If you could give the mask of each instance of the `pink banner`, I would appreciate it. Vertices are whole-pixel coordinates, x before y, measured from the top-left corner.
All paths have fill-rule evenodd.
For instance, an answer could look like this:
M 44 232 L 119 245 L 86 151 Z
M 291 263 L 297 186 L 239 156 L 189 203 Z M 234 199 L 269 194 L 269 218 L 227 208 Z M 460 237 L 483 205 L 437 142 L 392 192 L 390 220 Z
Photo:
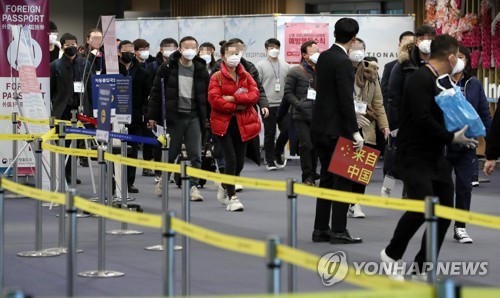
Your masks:
M 105 55 L 106 71 L 107 74 L 119 74 L 118 57 L 116 43 L 115 16 L 101 16 L 102 27 L 103 35 L 103 43 L 105 51 Z
M 37 73 L 37 78 L 49 77 L 50 73 L 49 66 L 49 44 L 48 40 L 49 6 L 48 0 L 2 0 L 0 3 L 0 16 L 1 20 L 0 37 L 0 62 L 0 77 L 11 77 L 11 68 L 13 69 L 12 75 L 17 77 L 18 75 L 15 65 L 15 53 L 17 49 L 16 45 L 12 43 L 12 39 L 10 29 L 10 25 L 28 25 L 31 31 L 32 39 L 32 49 L 34 56 L 34 63 Z M 4 61 L 9 63 L 2 63 Z
M 301 56 L 300 46 L 304 43 L 311 40 L 315 40 L 321 52 L 329 48 L 329 41 L 328 37 L 329 25 L 328 23 L 285 23 L 285 58 L 286 62 L 295 64 L 300 63 Z

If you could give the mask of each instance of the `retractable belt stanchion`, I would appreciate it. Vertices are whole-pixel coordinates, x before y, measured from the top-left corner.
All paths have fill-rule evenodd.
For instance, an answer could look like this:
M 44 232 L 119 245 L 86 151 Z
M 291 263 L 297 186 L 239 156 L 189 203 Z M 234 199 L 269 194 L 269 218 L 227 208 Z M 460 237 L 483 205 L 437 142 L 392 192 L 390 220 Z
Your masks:
M 289 246 L 293 248 L 297 248 L 297 194 L 294 193 L 294 188 L 295 180 L 292 178 L 287 178 L 286 185 L 286 190 L 288 201 L 287 217 L 288 221 L 287 226 L 287 241 Z M 296 266 L 292 264 L 287 264 L 288 272 L 288 279 L 287 284 L 289 293 L 293 293 L 297 291 L 296 286 Z
M 280 293 L 280 284 L 281 260 L 277 256 L 277 247 L 280 243 L 280 240 L 278 236 L 270 236 L 267 242 L 267 257 L 268 279 L 268 293 L 276 295 Z
M 98 227 L 98 270 L 87 271 L 79 273 L 79 276 L 86 277 L 94 278 L 98 278 L 119 277 L 124 275 L 124 273 L 115 271 L 105 270 L 105 219 L 102 215 L 97 218 L 99 222 Z M 101 143 L 98 147 L 98 161 L 100 170 L 99 173 L 99 203 L 103 205 L 105 204 L 106 188 L 106 163 L 104 157 L 104 153 L 107 147 Z
M 174 251 L 175 235 L 175 231 L 171 227 L 171 221 L 175 216 L 174 212 L 169 212 L 164 214 L 163 223 L 163 238 L 163 248 L 165 264 L 165 278 L 164 282 L 163 295 L 167 297 L 174 297 Z
M 182 256 L 182 296 L 189 296 L 190 294 L 190 246 L 189 248 L 190 240 L 185 234 L 182 238 L 183 253 Z M 181 161 L 181 168 L 182 190 L 182 204 L 183 220 L 190 223 L 190 197 L 189 193 L 190 187 L 190 178 L 187 174 L 188 161 Z
M 68 241 L 67 252 L 67 266 L 66 270 L 67 286 L 67 290 L 66 294 L 69 298 L 74 296 L 75 283 L 76 269 L 76 240 L 77 236 L 76 221 L 76 213 L 77 211 L 74 205 L 75 189 L 68 189 L 66 193 L 66 210 L 68 223 L 67 236 Z
M 127 169 L 127 165 L 123 164 L 121 166 L 121 188 L 122 186 L 121 192 L 122 196 L 120 205 L 122 209 L 127 209 L 128 192 Z M 117 235 L 139 235 L 144 233 L 141 231 L 132 230 L 128 229 L 128 224 L 125 222 L 121 222 L 121 229 L 113 230 L 107 232 L 108 234 Z M 121 142 L 121 152 L 122 156 L 127 157 L 127 142 L 123 140 Z M 123 127 L 121 131 L 122 134 L 127 134 L 128 132 L 127 128 Z
M 51 192 L 55 192 L 57 188 L 56 182 L 57 182 L 56 178 L 57 174 L 56 159 L 56 153 L 54 152 L 50 152 L 50 168 L 49 172 L 50 176 L 50 190 Z M 52 115 L 49 118 L 49 129 L 52 130 L 55 126 L 55 119 Z M 56 206 L 60 206 L 56 203 L 51 203 L 53 202 L 49 203 L 43 203 L 43 206 L 49 206 L 50 208 Z M 51 145 L 56 145 L 54 140 L 49 141 Z
M 426 271 L 428 283 L 436 285 L 437 281 L 436 273 L 437 261 L 437 223 L 438 219 L 435 213 L 435 205 L 440 203 L 438 197 L 431 197 L 429 196 L 425 198 L 425 220 L 427 224 L 426 229 L 426 262 L 432 264 L 432 268 L 427 273 Z
M 4 240 L 4 232 L 5 227 L 4 212 L 4 195 L 5 191 L 3 187 L 2 186 L 2 177 L 0 177 L 0 293 L 3 293 L 4 287 L 4 251 L 5 247 Z
M 77 158 L 74 154 L 70 156 L 71 162 L 71 176 L 70 187 L 74 189 L 78 188 L 77 187 Z M 75 109 L 71 110 L 71 124 L 72 128 L 77 128 L 77 111 L 78 110 Z M 77 141 L 78 140 L 74 139 L 71 142 L 71 148 L 76 149 L 77 147 Z M 89 214 L 79 213 L 75 215 L 80 218 L 85 218 L 90 216 Z M 82 158 L 84 157 L 79 157 Z
M 18 165 L 16 157 L 17 157 L 18 151 L 18 142 L 15 140 L 13 140 L 12 143 L 13 169 L 12 173 L 14 182 L 18 183 Z M 12 134 L 18 134 L 17 124 L 18 124 L 17 116 L 18 114 L 17 112 L 13 112 L 12 115 Z
M 41 200 L 36 200 L 36 208 L 35 243 L 35 251 L 19 252 L 21 253 L 16 254 L 21 257 L 51 257 L 60 255 L 60 252 L 54 251 L 43 251 L 42 248 L 43 237 L 42 224 L 43 226 L 42 216 L 43 208 Z M 43 170 L 42 165 L 42 139 L 37 137 L 34 141 L 35 149 L 35 187 L 38 189 L 42 189 L 42 174 Z

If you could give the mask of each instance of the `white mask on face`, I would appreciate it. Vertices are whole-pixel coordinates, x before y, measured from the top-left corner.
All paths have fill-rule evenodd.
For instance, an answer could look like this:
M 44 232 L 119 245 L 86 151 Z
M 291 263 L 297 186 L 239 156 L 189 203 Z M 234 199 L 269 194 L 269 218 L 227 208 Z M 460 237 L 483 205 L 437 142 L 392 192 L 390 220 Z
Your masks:
M 418 47 L 421 53 L 422 52 L 424 54 L 430 54 L 431 50 L 431 46 L 432 40 L 423 40 L 419 43 Z
M 269 50 L 268 53 L 269 57 L 273 58 L 277 58 L 279 56 L 280 50 L 278 49 L 272 48 L 274 49 Z
M 176 51 L 174 50 L 164 50 L 162 53 L 163 57 L 167 58 L 174 52 Z
M 351 50 L 349 55 L 349 59 L 354 62 L 358 63 L 362 61 L 365 57 L 365 52 L 362 50 Z
M 57 33 L 51 33 L 49 36 L 49 44 L 52 45 L 56 44 L 57 43 L 57 39 L 58 35 Z
M 317 63 L 320 53 L 317 52 L 315 53 L 312 55 L 311 55 L 309 59 L 315 64 L 317 64 Z
M 233 54 L 234 55 L 228 56 L 226 61 L 227 65 L 231 67 L 235 67 L 240 63 L 241 59 L 241 55 L 237 55 Z
M 144 60 L 148 59 L 149 57 L 149 51 L 139 51 L 140 55 L 140 58 Z
M 197 53 L 196 50 L 192 49 L 185 49 L 184 51 L 183 49 L 182 55 L 185 59 L 190 61 L 193 60 Z
M 211 55 L 205 54 L 203 55 L 201 55 L 200 58 L 204 59 L 208 65 L 212 60 L 212 59 Z
M 465 64 L 463 60 L 457 58 L 457 62 L 453 68 L 451 74 L 452 75 L 453 75 L 460 72 L 465 68 Z

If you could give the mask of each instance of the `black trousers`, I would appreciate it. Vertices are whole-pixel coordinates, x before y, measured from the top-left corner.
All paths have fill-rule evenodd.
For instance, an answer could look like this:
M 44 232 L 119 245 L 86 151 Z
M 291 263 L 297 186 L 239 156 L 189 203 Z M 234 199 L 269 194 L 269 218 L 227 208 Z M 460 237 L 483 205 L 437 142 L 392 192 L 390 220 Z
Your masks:
M 224 174 L 239 176 L 244 166 L 246 151 L 247 143 L 242 141 L 235 115 L 231 119 L 225 135 L 221 136 L 217 136 L 218 141 L 220 144 L 224 155 L 225 165 Z M 236 194 L 234 185 L 224 184 L 222 185 L 227 191 L 228 196 L 230 197 Z
M 424 200 L 426 196 L 438 196 L 441 205 L 453 207 L 454 188 L 451 173 L 451 167 L 444 157 L 440 157 L 436 163 L 430 163 L 427 161 L 412 157 L 399 162 L 398 168 L 409 198 L 414 199 Z M 410 240 L 425 221 L 423 213 L 411 212 L 408 211 L 403 214 L 397 225 L 390 243 L 386 248 L 386 252 L 388 256 L 396 260 L 401 259 L 407 247 Z M 439 217 L 437 231 L 438 245 L 438 254 L 440 250 L 445 236 L 451 220 L 440 218 Z M 420 267 L 425 262 L 426 248 L 426 235 L 424 234 L 421 243 L 421 248 L 415 257 L 415 261 Z
M 269 107 L 269 115 L 267 118 L 263 118 L 264 128 L 264 142 L 265 158 L 268 165 L 274 165 L 274 161 L 276 160 L 276 156 L 282 154 L 286 143 L 288 139 L 288 130 L 281 131 L 275 143 L 276 134 L 277 120 L 277 112 L 279 107 Z
M 135 182 L 136 174 L 136 167 L 131 166 L 127 166 L 127 176 L 128 186 L 132 186 Z M 131 151 L 129 152 L 130 154 L 126 157 L 137 159 L 138 155 L 139 144 L 135 142 L 130 142 L 126 144 L 131 146 Z M 142 129 L 140 125 L 136 125 L 132 124 L 128 127 L 128 134 L 131 135 L 142 135 Z
M 318 158 L 312 143 L 311 134 L 310 123 L 303 121 L 298 120 L 294 120 L 295 128 L 298 136 L 299 142 L 299 148 L 300 162 L 302 173 L 302 182 L 305 182 L 306 179 L 310 179 L 315 180 L 314 177 L 316 173 L 317 163 Z
M 153 160 L 157 162 L 161 162 L 162 156 L 161 146 L 148 144 L 143 144 L 143 160 L 149 161 Z M 156 138 L 152 131 L 146 127 L 143 127 L 142 132 L 142 136 L 152 138 Z M 156 175 L 161 175 L 161 171 L 155 171 Z
M 320 179 L 320 187 L 352 192 L 354 182 L 340 176 L 330 173 L 328 169 L 333 152 L 338 140 L 338 139 L 321 133 L 313 132 L 312 137 L 315 150 L 321 164 Z M 335 232 L 343 232 L 346 230 L 347 220 L 347 212 L 349 207 L 349 203 L 338 202 L 317 198 L 316 205 L 316 212 L 315 216 L 314 229 L 319 230 L 330 230 L 329 223 L 331 219 L 331 229 Z

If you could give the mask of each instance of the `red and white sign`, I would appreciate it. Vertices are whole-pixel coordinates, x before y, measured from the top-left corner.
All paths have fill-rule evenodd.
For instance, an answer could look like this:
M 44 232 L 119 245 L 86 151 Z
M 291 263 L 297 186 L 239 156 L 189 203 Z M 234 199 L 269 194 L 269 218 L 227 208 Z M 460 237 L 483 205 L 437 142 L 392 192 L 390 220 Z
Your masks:
M 342 137 L 340 137 L 338 141 L 328 168 L 329 172 L 333 173 L 358 183 L 368 185 L 370 181 L 377 162 L 381 152 L 365 145 L 358 153 L 354 148 L 352 141 Z
M 284 43 L 285 47 L 285 61 L 289 63 L 296 64 L 300 63 L 301 57 L 301 53 L 300 49 L 302 44 L 311 40 L 315 40 L 321 52 L 329 48 L 329 23 L 285 23 L 285 38 Z

